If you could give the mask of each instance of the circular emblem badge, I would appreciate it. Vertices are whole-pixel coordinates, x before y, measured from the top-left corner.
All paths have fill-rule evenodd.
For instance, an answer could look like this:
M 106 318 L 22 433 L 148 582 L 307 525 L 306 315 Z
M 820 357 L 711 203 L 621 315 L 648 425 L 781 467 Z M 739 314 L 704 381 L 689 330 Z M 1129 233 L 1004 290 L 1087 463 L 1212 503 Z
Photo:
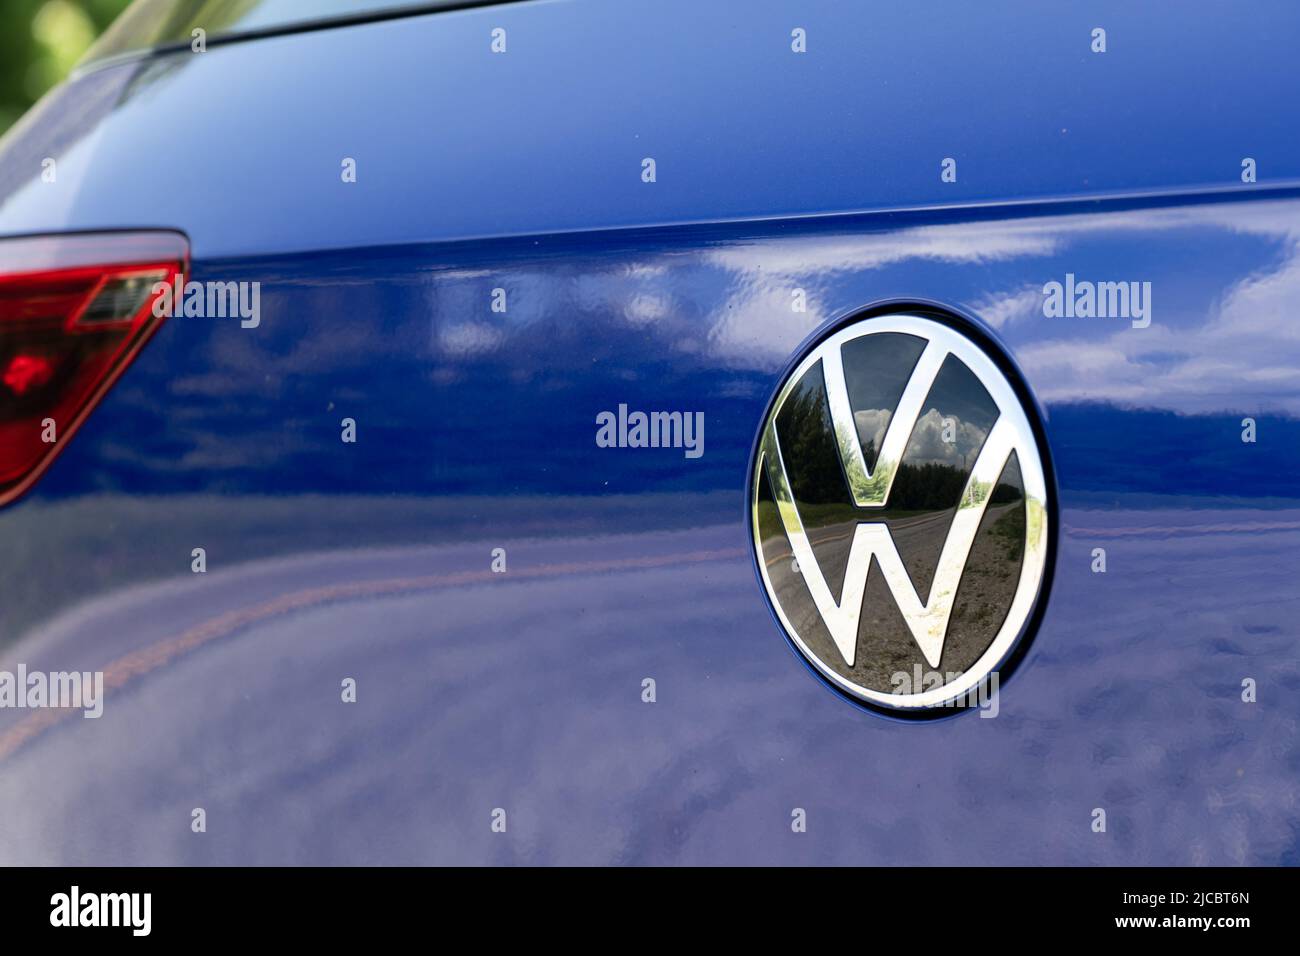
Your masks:
M 996 700 L 1000 669 L 1014 659 L 1044 591 L 1051 529 L 1045 461 L 1019 392 L 989 352 L 955 327 L 919 314 L 884 314 L 856 320 L 819 342 L 789 374 L 771 403 L 761 432 L 751 480 L 752 530 L 760 577 L 777 617 L 795 648 L 829 684 L 871 709 L 925 718 Z

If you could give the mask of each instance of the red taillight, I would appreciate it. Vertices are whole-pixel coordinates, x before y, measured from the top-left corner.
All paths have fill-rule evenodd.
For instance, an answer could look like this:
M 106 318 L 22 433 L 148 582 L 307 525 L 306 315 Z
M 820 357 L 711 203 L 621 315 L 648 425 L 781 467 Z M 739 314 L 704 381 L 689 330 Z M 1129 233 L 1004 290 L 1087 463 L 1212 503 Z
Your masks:
M 188 248 L 185 238 L 173 232 L 68 235 L 0 240 L 0 504 L 7 503 L 31 485 L 84 420 L 164 319 L 154 315 L 155 283 L 170 283 L 187 268 Z

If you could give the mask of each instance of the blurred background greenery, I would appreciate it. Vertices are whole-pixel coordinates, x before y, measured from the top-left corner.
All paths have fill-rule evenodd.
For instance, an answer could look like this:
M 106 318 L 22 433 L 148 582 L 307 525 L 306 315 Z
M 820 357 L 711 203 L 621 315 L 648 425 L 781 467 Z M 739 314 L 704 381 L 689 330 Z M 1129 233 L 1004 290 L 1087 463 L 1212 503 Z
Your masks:
M 128 4 L 131 0 L 1 0 L 0 5 L 0 134 L 9 128 L 44 92 L 64 78 L 92 42 Z

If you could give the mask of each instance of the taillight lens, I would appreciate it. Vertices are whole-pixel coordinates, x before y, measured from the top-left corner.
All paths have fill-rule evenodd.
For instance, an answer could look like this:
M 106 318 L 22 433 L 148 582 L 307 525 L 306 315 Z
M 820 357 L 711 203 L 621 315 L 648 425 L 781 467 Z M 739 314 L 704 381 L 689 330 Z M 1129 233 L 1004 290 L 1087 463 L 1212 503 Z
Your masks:
M 10 501 L 29 487 L 65 444 L 164 319 L 154 315 L 155 283 L 170 283 L 187 268 L 188 244 L 181 234 L 165 232 L 88 234 L 0 240 L 0 504 Z

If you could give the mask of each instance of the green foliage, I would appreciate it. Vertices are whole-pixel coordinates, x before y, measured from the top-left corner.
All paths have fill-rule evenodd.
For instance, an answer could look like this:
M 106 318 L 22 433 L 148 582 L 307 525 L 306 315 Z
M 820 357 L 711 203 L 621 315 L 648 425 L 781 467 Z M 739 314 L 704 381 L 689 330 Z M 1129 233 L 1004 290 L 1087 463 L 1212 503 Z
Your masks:
M 825 399 L 820 373 L 809 374 L 804 383 L 790 395 L 779 417 L 778 429 L 786 441 L 786 465 L 794 495 L 803 504 L 848 504 L 850 499 L 833 436 L 833 428 Z
M 130 0 L 5 0 L 0 5 L 0 133 L 7 129 L 46 91 L 64 78 L 93 41 L 128 4 Z

